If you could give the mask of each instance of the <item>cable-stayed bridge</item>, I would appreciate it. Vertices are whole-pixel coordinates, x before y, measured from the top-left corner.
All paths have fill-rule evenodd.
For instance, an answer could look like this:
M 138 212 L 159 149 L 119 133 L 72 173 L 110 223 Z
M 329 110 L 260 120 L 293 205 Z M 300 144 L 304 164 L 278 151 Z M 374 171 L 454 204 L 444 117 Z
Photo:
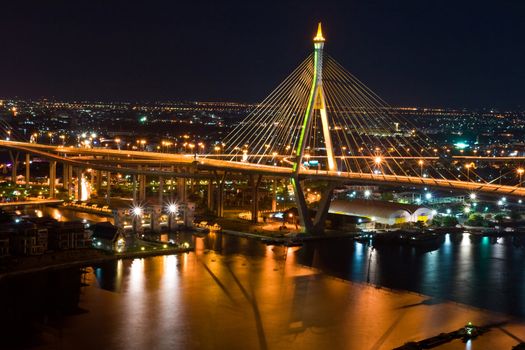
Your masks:
M 451 164 L 454 160 L 471 161 L 496 161 L 498 157 L 459 157 L 441 156 L 436 143 L 422 133 L 407 120 L 395 114 L 392 108 L 324 51 L 325 40 L 320 23 L 314 40 L 314 51 L 273 91 L 208 154 L 177 154 L 95 148 L 57 146 L 15 141 L 0 141 L 0 147 L 26 154 L 26 174 L 29 178 L 29 154 L 50 159 L 50 196 L 53 197 L 57 162 L 64 164 L 63 186 L 72 181 L 72 169 L 93 169 L 105 173 L 108 179 L 115 173 L 132 174 L 141 183 L 146 176 L 208 179 L 208 184 L 217 187 L 218 215 L 222 213 L 221 197 L 225 179 L 249 177 L 255 193 L 263 176 L 289 179 L 294 188 L 294 194 L 303 227 L 308 232 L 321 231 L 334 187 L 342 183 L 369 183 L 426 187 L 521 196 L 525 195 L 525 188 L 521 187 L 522 168 L 518 186 L 503 185 L 482 179 L 470 164 L 458 168 Z M 327 184 L 314 219 L 309 218 L 302 183 L 306 180 L 324 180 Z M 256 199 L 253 204 L 253 211 L 257 213 Z M 15 164 L 19 159 L 11 153 Z M 209 185 L 208 196 L 213 189 Z

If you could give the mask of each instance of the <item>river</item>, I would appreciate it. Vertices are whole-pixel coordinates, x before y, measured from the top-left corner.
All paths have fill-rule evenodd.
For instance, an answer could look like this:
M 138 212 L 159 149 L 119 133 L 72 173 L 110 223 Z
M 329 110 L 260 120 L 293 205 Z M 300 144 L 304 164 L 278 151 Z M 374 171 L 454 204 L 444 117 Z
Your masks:
M 219 234 L 211 234 L 204 238 L 195 238 L 195 253 L 118 261 L 88 268 L 82 275 L 78 270 L 57 271 L 11 279 L 0 284 L 1 302 L 6 345 L 42 349 L 381 349 L 391 349 L 412 340 L 418 340 L 457 329 L 469 321 L 484 324 L 502 321 L 506 324 L 466 344 L 456 340 L 437 349 L 509 349 L 525 338 L 525 252 L 521 237 L 479 238 L 467 234 L 447 235 L 437 246 L 416 248 L 393 246 L 373 247 L 347 239 L 316 241 L 299 248 L 267 246 L 254 240 Z

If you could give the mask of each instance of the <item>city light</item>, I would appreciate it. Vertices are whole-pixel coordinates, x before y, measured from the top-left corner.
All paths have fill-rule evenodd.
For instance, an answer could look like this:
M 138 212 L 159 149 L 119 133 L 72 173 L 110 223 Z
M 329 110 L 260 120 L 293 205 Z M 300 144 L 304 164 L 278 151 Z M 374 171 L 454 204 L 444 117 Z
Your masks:
M 478 196 L 474 193 L 470 193 L 469 197 L 470 197 L 471 200 L 475 200 L 477 197 Z

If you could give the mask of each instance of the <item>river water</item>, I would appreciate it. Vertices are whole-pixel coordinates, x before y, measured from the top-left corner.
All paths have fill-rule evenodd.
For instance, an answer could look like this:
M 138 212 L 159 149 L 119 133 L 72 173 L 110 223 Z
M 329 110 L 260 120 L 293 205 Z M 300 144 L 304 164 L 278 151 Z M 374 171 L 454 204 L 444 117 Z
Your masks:
M 521 237 L 479 238 L 464 234 L 448 235 L 434 246 L 414 247 L 385 246 L 376 247 L 344 239 L 311 242 L 300 248 L 266 246 L 254 240 L 219 234 L 211 234 L 204 238 L 195 238 L 195 253 L 116 261 L 88 268 L 82 275 L 78 270 L 55 271 L 5 280 L 0 285 L 0 302 L 5 346 L 11 347 L 50 349 L 391 349 L 412 340 L 418 340 L 457 329 L 470 320 L 478 324 L 507 322 L 466 345 L 459 340 L 443 345 L 439 349 L 509 349 L 525 338 L 525 252 Z

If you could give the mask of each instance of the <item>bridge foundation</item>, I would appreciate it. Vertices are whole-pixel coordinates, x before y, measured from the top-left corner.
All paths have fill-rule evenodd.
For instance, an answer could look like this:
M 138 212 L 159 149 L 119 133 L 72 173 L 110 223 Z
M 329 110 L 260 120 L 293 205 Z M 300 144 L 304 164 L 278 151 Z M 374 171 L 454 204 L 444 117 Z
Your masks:
M 291 178 L 291 182 L 294 190 L 295 201 L 297 205 L 298 212 L 300 221 L 305 233 L 311 234 L 315 233 L 313 224 L 309 214 L 301 183 L 300 182 L 299 177 L 295 176 Z
M 328 214 L 329 209 L 332 198 L 333 192 L 336 187 L 336 183 L 328 183 L 327 187 L 321 194 L 321 199 L 319 203 L 315 218 L 313 222 L 314 230 L 317 233 L 321 233 L 324 231 L 326 219 Z

